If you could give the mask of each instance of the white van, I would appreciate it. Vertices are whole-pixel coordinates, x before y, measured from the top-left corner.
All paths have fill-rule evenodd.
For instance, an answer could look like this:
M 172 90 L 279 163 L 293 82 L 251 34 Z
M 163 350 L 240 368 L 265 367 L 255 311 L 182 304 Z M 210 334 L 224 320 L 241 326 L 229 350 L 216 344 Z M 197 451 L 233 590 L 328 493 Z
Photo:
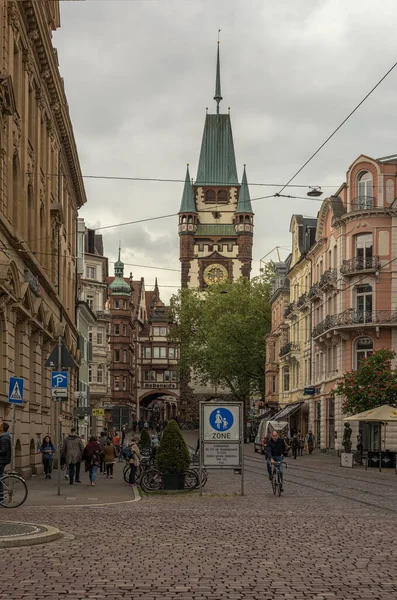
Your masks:
M 260 423 L 257 435 L 254 442 L 254 451 L 256 452 L 260 451 L 264 455 L 266 452 L 266 445 L 268 437 L 271 435 L 272 431 L 276 430 L 279 434 L 286 442 L 288 451 L 288 441 L 290 437 L 289 423 L 286 421 L 280 421 L 264 420 Z

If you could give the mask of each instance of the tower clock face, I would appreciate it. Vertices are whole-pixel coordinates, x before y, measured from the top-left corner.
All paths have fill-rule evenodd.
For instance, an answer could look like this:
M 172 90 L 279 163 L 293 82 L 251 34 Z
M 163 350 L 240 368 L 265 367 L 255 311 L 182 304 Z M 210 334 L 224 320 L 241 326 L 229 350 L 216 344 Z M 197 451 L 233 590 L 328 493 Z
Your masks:
M 206 267 L 203 274 L 203 277 L 206 284 L 209 285 L 226 281 L 228 274 L 227 269 L 223 265 L 219 264 L 213 264 Z

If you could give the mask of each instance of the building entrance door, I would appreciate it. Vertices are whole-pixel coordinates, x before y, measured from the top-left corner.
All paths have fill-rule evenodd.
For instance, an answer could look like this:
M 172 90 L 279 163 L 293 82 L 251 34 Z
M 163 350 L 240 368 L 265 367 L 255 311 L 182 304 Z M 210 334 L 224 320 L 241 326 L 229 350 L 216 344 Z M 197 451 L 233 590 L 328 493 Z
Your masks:
M 327 401 L 327 449 L 335 449 L 335 402 L 333 398 L 329 398 Z

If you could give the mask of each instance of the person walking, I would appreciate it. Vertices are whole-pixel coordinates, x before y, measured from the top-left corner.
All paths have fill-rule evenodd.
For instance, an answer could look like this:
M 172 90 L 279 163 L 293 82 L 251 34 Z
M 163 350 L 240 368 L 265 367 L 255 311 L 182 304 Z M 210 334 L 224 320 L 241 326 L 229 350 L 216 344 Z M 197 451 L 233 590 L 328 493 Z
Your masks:
M 74 482 L 81 483 L 80 478 L 80 471 L 82 456 L 84 450 L 84 446 L 82 440 L 77 434 L 75 428 L 72 428 L 70 434 L 65 438 L 62 451 L 66 459 L 66 463 L 69 467 L 69 484 L 73 486 Z
M 85 468 L 89 474 L 90 482 L 91 486 L 94 486 L 96 481 L 97 468 L 99 467 L 100 463 L 100 445 L 98 441 L 96 436 L 91 436 L 90 439 L 85 448 L 82 457 L 85 462 Z
M 120 453 L 120 437 L 117 431 L 115 431 L 112 439 L 112 443 L 114 447 L 116 452 L 116 456 L 118 457 Z
M 105 451 L 106 439 L 106 435 L 105 431 L 102 431 L 100 435 L 99 441 L 100 449 L 100 472 L 104 474 L 105 474 L 106 471 L 104 459 Z
M 55 448 L 51 440 L 50 436 L 45 436 L 41 445 L 39 449 L 42 454 L 42 459 L 44 468 L 45 478 L 47 479 L 51 479 L 51 475 L 54 456 L 55 452 Z
M 106 467 L 106 477 L 109 478 L 113 478 L 113 472 L 116 456 L 116 452 L 115 448 L 111 442 L 107 440 L 107 442 L 104 449 L 105 454 L 104 455 L 104 460 Z
M 293 455 L 293 458 L 296 459 L 297 457 L 299 447 L 299 443 L 297 435 L 295 434 L 292 439 L 291 442 L 291 447 Z
M 298 431 L 298 436 L 297 434 L 299 444 L 298 451 L 298 456 L 303 456 L 303 452 L 305 443 L 304 441 L 304 437 L 300 431 Z
M 313 451 L 314 447 L 314 436 L 311 430 L 310 430 L 308 434 L 306 435 L 305 442 L 306 443 L 309 455 L 311 455 Z
M 137 444 L 137 438 L 133 438 L 130 445 L 131 455 L 129 461 L 130 466 L 129 483 L 130 486 L 136 486 L 136 480 L 135 480 L 137 468 L 139 467 L 140 463 L 140 459 L 141 457 L 139 448 Z

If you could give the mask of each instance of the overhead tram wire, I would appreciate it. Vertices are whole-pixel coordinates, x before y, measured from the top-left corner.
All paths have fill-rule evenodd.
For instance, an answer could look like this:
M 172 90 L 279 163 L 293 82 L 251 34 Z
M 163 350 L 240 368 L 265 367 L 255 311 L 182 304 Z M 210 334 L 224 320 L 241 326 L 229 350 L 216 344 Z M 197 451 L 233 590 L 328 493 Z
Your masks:
M 171 213 L 166 215 L 162 215 L 140 219 L 132 221 L 123 222 L 115 224 L 93 228 L 95 231 L 99 231 L 130 225 L 143 223 L 158 220 L 174 217 L 176 217 L 180 214 L 179 213 Z M 322 202 L 321 198 L 300 197 L 300 196 L 271 194 L 271 195 L 264 196 L 251 199 L 251 202 L 278 197 L 290 199 L 300 199 L 312 201 Z M 51 236 L 44 236 L 44 237 L 33 239 L 28 243 L 33 243 L 46 240 L 51 238 Z M 215 206 L 208 209 L 204 209 L 199 212 L 212 212 L 215 210 Z M 75 232 L 70 232 L 65 235 L 70 236 L 75 235 Z M 218 211 L 220 208 L 218 206 Z
M 362 105 L 368 98 L 379 86 L 388 76 L 394 69 L 397 65 L 396 61 L 392 66 L 364 97 L 356 106 L 338 126 L 327 138 L 319 147 L 306 161 L 302 166 L 288 181 L 278 192 L 280 195 L 286 187 L 290 186 L 292 181 L 296 178 L 311 161 L 322 149 L 342 127 L 350 118 Z M 323 187 L 329 187 L 328 185 Z

